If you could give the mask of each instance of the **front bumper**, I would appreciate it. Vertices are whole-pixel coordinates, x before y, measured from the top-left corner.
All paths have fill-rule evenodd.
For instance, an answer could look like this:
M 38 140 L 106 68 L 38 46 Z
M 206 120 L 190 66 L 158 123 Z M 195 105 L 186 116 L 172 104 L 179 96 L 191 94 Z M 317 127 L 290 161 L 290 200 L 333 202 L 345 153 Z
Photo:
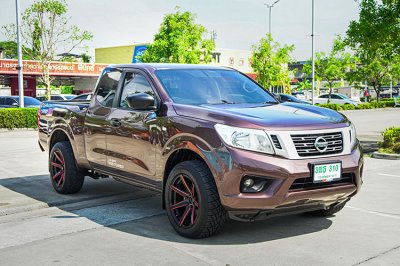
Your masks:
M 304 208 L 304 211 L 316 209 L 324 209 L 336 203 L 346 201 L 358 192 L 362 183 L 363 155 L 358 144 L 350 154 L 339 156 L 297 160 L 291 160 L 280 157 L 268 156 L 243 150 L 235 149 L 229 149 L 232 162 L 228 171 L 226 171 L 222 179 L 217 181 L 219 191 L 222 205 L 232 214 L 257 213 L 261 211 L 268 214 L 290 212 L 295 212 Z M 329 162 L 332 161 L 342 161 L 342 176 L 347 178 L 343 182 L 327 183 L 317 187 L 304 187 L 294 186 L 295 180 L 305 179 L 310 180 L 310 174 L 309 163 L 316 163 Z M 247 175 L 263 177 L 273 180 L 271 184 L 266 190 L 256 193 L 240 193 L 240 182 L 242 177 Z

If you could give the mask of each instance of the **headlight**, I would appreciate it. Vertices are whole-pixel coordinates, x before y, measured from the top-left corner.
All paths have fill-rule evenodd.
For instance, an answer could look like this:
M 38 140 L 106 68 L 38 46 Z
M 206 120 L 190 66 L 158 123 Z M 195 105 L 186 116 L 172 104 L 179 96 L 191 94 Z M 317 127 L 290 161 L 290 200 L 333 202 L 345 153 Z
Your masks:
M 350 139 L 351 147 L 353 148 L 356 142 L 356 129 L 353 123 L 350 122 Z
M 225 143 L 230 146 L 241 149 L 249 150 L 264 153 L 270 154 L 274 154 L 274 150 L 271 142 L 267 134 L 262 130 L 251 129 L 234 127 L 218 124 L 214 125 L 216 130 Z

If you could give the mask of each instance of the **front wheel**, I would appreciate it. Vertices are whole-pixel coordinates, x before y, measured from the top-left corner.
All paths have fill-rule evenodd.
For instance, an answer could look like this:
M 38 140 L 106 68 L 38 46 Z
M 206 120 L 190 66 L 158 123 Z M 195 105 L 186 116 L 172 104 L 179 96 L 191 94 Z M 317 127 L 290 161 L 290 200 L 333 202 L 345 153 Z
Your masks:
M 228 215 L 220 202 L 219 195 L 212 175 L 206 164 L 200 161 L 185 161 L 175 166 L 169 175 L 166 183 L 165 192 L 165 198 L 167 213 L 170 223 L 177 233 L 183 236 L 191 238 L 202 238 L 211 236 L 221 231 Z
M 66 141 L 62 141 L 64 142 L 59 142 L 54 145 L 50 153 L 49 160 L 49 167 L 51 183 L 56 191 L 61 194 L 70 194 L 78 192 L 82 188 L 84 180 L 84 175 L 80 168 L 76 164 L 76 162 L 72 148 L 70 143 Z

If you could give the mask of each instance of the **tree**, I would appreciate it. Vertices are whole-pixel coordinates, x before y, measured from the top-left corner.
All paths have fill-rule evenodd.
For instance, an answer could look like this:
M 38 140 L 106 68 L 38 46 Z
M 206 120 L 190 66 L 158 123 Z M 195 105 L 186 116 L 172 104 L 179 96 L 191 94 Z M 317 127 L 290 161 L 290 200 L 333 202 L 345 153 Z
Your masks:
M 332 50 L 328 53 L 322 52 L 316 53 L 315 64 L 315 79 L 320 82 L 324 81 L 328 84 L 329 90 L 328 103 L 330 102 L 331 94 L 334 87 L 337 86 L 338 82 L 346 77 L 347 73 L 355 69 L 356 67 L 356 58 L 349 53 L 345 49 L 345 44 L 341 38 L 337 37 L 334 41 Z M 308 64 L 311 64 L 310 60 Z
M 372 86 L 376 93 L 378 102 L 382 85 L 388 84 L 392 80 L 400 79 L 400 24 L 399 20 L 400 8 L 400 1 L 396 0 L 384 0 L 380 1 L 372 0 L 363 0 L 360 4 L 360 14 L 358 20 L 350 22 L 347 32 L 346 42 L 350 48 L 354 50 L 356 55 L 360 60 L 360 64 L 350 77 L 353 82 L 367 82 L 368 85 Z
M 37 0 L 28 8 L 22 14 L 21 32 L 23 53 L 27 55 L 32 59 L 38 61 L 42 72 L 41 81 L 45 84 L 48 98 L 50 97 L 51 91 L 51 85 L 52 79 L 50 76 L 50 61 L 55 60 L 58 49 L 63 49 L 64 52 L 69 53 L 73 50 L 81 45 L 86 41 L 91 40 L 93 36 L 90 32 L 80 30 L 79 26 L 69 25 L 69 19 L 67 16 L 68 8 L 65 0 Z M 2 27 L 6 37 L 11 41 L 16 41 L 16 29 L 15 24 L 10 24 Z
M 207 31 L 202 25 L 195 23 L 195 16 L 189 12 L 180 12 L 179 10 L 174 13 L 166 15 L 164 18 L 158 33 L 154 37 L 154 41 L 149 46 L 140 59 L 143 62 L 177 63 L 186 63 L 197 64 L 201 62 L 208 63 L 212 60 L 212 52 L 215 47 L 214 40 L 203 38 Z
M 290 54 L 294 49 L 294 45 L 284 45 L 283 47 L 278 43 L 274 41 L 271 35 L 267 35 L 264 39 L 263 37 L 258 44 L 252 46 L 251 66 L 257 75 L 257 82 L 265 88 L 270 89 L 275 86 L 280 86 L 284 88 L 285 93 L 290 93 L 290 81 L 293 74 L 288 68 L 288 64 L 290 60 Z
M 4 58 L 9 59 L 16 59 L 18 58 L 17 49 L 17 45 L 15 41 L 2 41 L 4 42 L 0 42 L 0 50 L 4 51 L 3 52 Z M 22 58 L 23 56 L 23 60 L 29 60 L 32 58 L 28 55 L 30 54 L 23 53 Z M 25 47 L 24 50 L 28 50 L 30 49 Z

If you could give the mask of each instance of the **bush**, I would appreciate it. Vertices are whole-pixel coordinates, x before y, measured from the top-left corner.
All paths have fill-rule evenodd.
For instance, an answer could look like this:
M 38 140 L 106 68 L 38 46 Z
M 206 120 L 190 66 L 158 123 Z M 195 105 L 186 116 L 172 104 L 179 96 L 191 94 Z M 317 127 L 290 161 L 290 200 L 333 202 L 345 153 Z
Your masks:
M 386 129 L 382 134 L 383 138 L 383 142 L 379 143 L 382 148 L 393 148 L 394 145 L 398 143 L 400 143 L 400 127 L 393 127 Z
M 357 109 L 373 109 L 373 106 L 369 103 L 361 103 L 363 104 L 359 104 L 356 108 Z
M 344 109 L 342 110 L 355 110 L 356 108 L 354 105 L 350 104 L 345 104 L 340 106 Z
M 0 128 L 6 128 L 10 129 L 19 128 L 37 128 L 37 116 L 38 108 L 5 108 L 0 110 Z
M 400 154 L 400 142 L 398 142 L 394 144 L 392 148 L 392 150 L 396 153 Z
M 343 110 L 342 105 L 338 104 L 334 104 L 331 103 L 327 104 L 320 104 L 317 106 L 322 107 L 334 110 Z

